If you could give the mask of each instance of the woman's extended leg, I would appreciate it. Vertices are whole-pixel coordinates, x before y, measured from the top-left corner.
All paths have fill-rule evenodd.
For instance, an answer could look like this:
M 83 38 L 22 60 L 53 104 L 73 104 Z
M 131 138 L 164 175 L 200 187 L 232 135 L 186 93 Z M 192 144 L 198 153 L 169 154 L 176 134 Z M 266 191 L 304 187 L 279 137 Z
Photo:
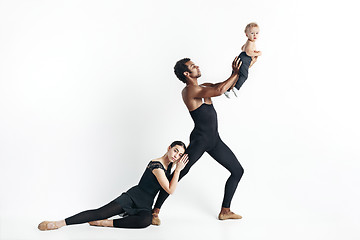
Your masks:
M 92 221 L 107 219 L 107 218 L 123 213 L 124 211 L 120 205 L 120 204 L 114 201 L 113 201 L 97 209 L 84 211 L 73 216 L 65 219 L 66 225 L 70 225 L 77 224 L 86 223 Z
M 117 202 L 113 201 L 97 209 L 84 211 L 75 215 L 65 219 L 66 220 L 54 221 L 44 221 L 38 225 L 39 230 L 53 230 L 68 225 L 78 224 L 99 220 L 106 219 L 113 216 L 121 213 L 125 211 L 121 207 Z

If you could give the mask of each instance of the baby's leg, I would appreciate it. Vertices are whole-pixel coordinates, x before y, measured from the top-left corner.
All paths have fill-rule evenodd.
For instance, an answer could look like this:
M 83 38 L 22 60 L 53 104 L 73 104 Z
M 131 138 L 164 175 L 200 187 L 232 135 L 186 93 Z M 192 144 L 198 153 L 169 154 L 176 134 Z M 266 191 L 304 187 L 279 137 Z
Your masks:
M 239 73 L 239 77 L 234 87 L 238 90 L 240 89 L 243 84 L 247 79 L 248 77 L 248 73 L 249 67 L 251 63 L 252 60 L 250 56 L 248 56 L 245 52 L 241 52 L 239 56 L 242 62 L 242 65 L 240 66 Z
M 245 71 L 241 72 L 239 72 L 239 77 L 234 87 L 235 87 L 238 91 L 246 80 L 247 80 L 248 76 L 248 71 L 243 70 Z M 239 70 L 241 71 L 241 69 Z

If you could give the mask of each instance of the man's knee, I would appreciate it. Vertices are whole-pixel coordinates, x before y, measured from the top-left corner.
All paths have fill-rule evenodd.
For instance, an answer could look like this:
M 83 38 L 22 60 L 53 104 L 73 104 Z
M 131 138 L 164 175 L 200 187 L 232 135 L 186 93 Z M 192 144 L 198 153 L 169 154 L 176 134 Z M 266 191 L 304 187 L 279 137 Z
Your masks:
M 237 166 L 237 167 L 232 170 L 231 175 L 239 181 L 240 181 L 240 180 L 242 177 L 244 173 L 244 170 L 242 166 L 240 165 Z
M 189 163 L 188 163 L 183 170 L 182 169 L 180 173 L 179 180 L 180 180 L 187 174 L 188 174 L 189 171 L 192 166 L 193 165 L 189 165 Z

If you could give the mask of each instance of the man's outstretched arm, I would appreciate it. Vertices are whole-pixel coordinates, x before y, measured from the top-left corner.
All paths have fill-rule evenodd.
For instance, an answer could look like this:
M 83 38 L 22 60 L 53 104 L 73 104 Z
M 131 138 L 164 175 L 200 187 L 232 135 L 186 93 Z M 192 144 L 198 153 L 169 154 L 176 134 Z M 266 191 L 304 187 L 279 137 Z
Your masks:
M 236 81 L 238 78 L 239 70 L 241 65 L 241 61 L 239 57 L 236 57 L 232 63 L 232 67 L 233 71 L 231 76 L 226 80 L 222 82 L 214 84 L 208 83 L 201 84 L 198 88 L 193 88 L 193 90 L 191 94 L 193 98 L 205 98 L 219 96 L 226 92 Z

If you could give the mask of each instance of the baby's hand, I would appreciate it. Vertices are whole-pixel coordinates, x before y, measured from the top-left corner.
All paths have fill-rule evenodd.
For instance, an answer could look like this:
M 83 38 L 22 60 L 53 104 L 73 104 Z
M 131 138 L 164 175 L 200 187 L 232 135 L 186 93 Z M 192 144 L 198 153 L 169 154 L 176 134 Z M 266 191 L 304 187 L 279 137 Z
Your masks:
M 184 154 L 181 158 L 176 164 L 176 170 L 180 171 L 184 169 L 184 168 L 188 162 L 189 161 L 188 156 L 188 154 Z
M 252 59 L 249 67 L 253 67 L 251 66 L 257 61 L 258 57 L 259 56 L 253 56 L 251 57 Z
M 260 51 L 255 51 L 257 50 L 253 51 L 259 55 L 257 56 L 261 56 L 262 54 L 262 52 Z

